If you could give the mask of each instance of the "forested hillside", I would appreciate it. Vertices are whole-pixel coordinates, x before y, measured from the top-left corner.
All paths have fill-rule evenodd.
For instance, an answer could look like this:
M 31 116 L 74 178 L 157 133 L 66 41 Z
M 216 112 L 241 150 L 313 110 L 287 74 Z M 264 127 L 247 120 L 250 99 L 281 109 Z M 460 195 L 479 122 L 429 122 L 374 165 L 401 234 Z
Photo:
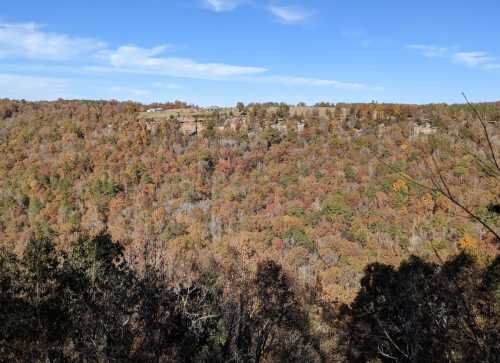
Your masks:
M 52 351 L 57 359 L 126 361 L 201 361 L 365 361 L 378 358 L 387 361 L 471 361 L 474 357 L 493 362 L 498 353 L 499 286 L 498 255 L 500 220 L 500 170 L 497 159 L 500 142 L 500 104 L 462 105 L 320 104 L 314 107 L 293 107 L 282 104 L 241 105 L 226 112 L 211 108 L 195 132 L 184 132 L 177 116 L 160 118 L 143 114 L 151 107 L 178 108 L 185 104 L 145 106 L 128 102 L 80 101 L 32 102 L 4 100 L 0 102 L 0 218 L 2 297 L 22 315 L 15 317 L 30 325 L 34 358 Z M 99 314 L 111 303 L 126 310 L 106 312 L 110 326 L 84 326 L 79 333 L 75 327 Z M 22 348 L 6 342 L 22 342 L 23 331 L 0 339 L 5 357 L 22 356 Z M 51 265 L 44 281 L 45 300 L 28 301 L 22 291 L 38 291 L 40 266 Z M 69 319 L 41 321 L 38 309 L 41 303 L 63 310 L 48 313 Z M 85 312 L 81 292 L 92 294 L 92 309 Z M 72 338 L 71 354 L 47 347 L 67 344 Z M 109 341 L 95 342 L 96 335 L 109 337 Z M 103 260 L 96 271 L 95 255 Z M 162 301 L 159 311 L 152 301 Z M 108 300 L 112 290 L 117 300 Z

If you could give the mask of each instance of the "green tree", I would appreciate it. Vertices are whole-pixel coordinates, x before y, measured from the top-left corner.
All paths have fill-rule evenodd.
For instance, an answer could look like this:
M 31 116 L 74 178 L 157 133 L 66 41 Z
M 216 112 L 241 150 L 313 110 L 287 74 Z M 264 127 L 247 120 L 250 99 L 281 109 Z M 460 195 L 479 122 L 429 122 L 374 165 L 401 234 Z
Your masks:
M 237 109 L 239 113 L 241 113 L 245 111 L 245 106 L 243 102 L 238 102 L 236 106 Z
M 351 307 L 344 307 L 347 325 L 345 329 L 349 360 L 354 362 L 369 361 L 376 359 L 386 362 L 398 361 L 403 362 L 496 362 L 500 351 L 500 342 L 498 335 L 500 326 L 498 300 L 495 293 L 500 285 L 498 271 L 499 257 L 485 270 L 479 268 L 472 257 L 462 254 L 439 266 L 414 257 L 400 265 L 399 269 L 377 263 L 367 266 L 361 284 L 361 289 Z
M 136 280 L 124 258 L 122 245 L 112 241 L 109 235 L 102 234 L 92 238 L 83 236 L 74 244 L 69 261 L 71 288 L 67 296 L 70 314 L 74 326 L 69 335 L 81 360 L 88 361 L 100 361 L 104 359 L 126 360 L 130 352 L 133 337 L 131 325 L 133 312 L 138 300 Z

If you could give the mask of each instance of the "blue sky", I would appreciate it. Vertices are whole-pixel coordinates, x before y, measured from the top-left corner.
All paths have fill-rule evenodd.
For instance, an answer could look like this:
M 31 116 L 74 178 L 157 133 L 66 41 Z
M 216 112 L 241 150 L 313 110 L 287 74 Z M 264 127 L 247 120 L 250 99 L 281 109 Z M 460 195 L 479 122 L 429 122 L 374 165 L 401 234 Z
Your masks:
M 0 3 L 0 98 L 50 99 L 69 98 L 137 100 L 143 102 L 182 100 L 201 105 L 232 105 L 238 101 L 333 102 L 403 102 L 407 103 L 460 102 L 463 90 L 475 101 L 500 100 L 500 2 L 496 0 L 428 0 L 412 1 L 390 0 L 368 1 L 313 0 L 307 1 L 267 0 L 17 0 Z

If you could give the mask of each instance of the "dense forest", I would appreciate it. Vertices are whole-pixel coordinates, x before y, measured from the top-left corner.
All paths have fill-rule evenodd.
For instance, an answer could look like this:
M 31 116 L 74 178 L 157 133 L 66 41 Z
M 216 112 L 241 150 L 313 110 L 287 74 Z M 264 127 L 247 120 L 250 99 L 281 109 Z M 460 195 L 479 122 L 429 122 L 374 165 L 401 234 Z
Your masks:
M 319 104 L 312 107 L 277 104 L 238 104 L 234 110 L 206 109 L 202 129 L 195 133 L 183 133 L 176 118 L 143 117 L 147 108 L 180 109 L 195 108 L 182 103 L 145 105 L 130 102 L 80 101 L 33 102 L 1 100 L 0 113 L 0 361 L 105 362 L 497 362 L 500 355 L 500 260 L 498 256 L 500 217 L 500 127 L 500 103 L 471 105 Z

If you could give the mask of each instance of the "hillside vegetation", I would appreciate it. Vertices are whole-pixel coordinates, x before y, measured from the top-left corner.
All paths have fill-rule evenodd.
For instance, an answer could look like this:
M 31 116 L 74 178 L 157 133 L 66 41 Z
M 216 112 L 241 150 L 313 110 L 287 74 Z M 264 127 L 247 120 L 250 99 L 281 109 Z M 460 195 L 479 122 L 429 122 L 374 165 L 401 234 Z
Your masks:
M 303 361 L 492 361 L 498 356 L 499 296 L 498 232 L 500 228 L 500 170 L 496 164 L 500 139 L 500 104 L 462 105 L 323 104 L 312 107 L 271 104 L 238 105 L 235 109 L 201 110 L 200 127 L 180 128 L 181 111 L 170 110 L 168 116 L 143 112 L 152 107 L 180 109 L 184 103 L 145 106 L 129 102 L 79 101 L 33 102 L 2 100 L 0 104 L 0 263 L 2 297 L 16 312 L 0 310 L 16 322 L 11 336 L 0 333 L 0 353 L 7 357 L 43 357 L 57 361 L 228 361 L 240 362 Z M 33 349 L 24 356 L 22 345 L 29 341 Z M 46 307 L 48 315 L 41 317 L 40 306 Z M 485 121 L 479 123 L 476 110 Z

